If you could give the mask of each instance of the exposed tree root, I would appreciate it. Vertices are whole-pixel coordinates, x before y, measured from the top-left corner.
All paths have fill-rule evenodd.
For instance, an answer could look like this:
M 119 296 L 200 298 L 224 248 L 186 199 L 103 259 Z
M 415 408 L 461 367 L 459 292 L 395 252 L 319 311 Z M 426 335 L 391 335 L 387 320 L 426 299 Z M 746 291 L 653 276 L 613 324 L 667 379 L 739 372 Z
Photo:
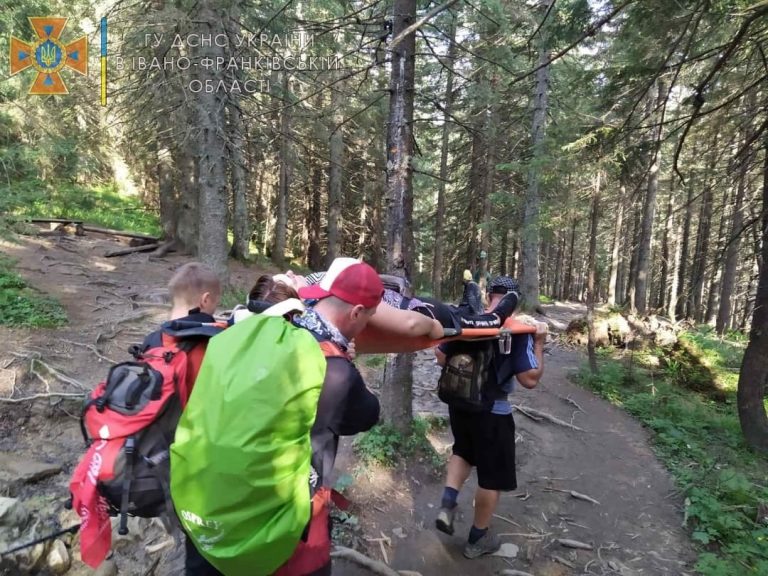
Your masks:
M 516 405 L 512 406 L 523 414 L 535 420 L 539 419 L 543 419 L 555 424 L 571 429 L 579 431 L 585 431 L 579 427 L 564 421 L 547 413 L 527 407 Z

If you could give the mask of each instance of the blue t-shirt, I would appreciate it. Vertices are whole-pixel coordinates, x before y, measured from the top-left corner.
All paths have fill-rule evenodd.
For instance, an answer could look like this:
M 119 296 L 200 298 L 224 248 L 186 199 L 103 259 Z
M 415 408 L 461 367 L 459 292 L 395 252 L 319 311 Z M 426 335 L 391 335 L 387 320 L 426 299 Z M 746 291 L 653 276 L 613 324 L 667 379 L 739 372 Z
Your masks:
M 514 375 L 533 369 L 537 369 L 539 365 L 534 352 L 534 337 L 530 334 L 513 334 L 512 339 L 511 353 L 507 355 L 502 354 L 496 349 L 493 362 L 496 371 L 498 384 L 503 392 L 509 395 L 514 389 Z M 495 400 L 491 413 L 501 415 L 507 415 L 512 413 L 512 406 L 507 398 Z M 439 349 L 445 354 L 449 349 L 450 343 L 440 344 Z

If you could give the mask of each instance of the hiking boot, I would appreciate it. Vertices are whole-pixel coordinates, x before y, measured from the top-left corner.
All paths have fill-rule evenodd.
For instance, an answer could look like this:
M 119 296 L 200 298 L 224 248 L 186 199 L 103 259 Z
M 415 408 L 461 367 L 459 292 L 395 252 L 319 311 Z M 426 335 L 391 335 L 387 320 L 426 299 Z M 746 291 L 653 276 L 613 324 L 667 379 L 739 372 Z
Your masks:
M 502 324 L 515 310 L 519 302 L 519 294 L 515 291 L 511 291 L 505 294 L 493 311 L 499 318 Z
M 501 546 L 501 542 L 499 538 L 489 530 L 486 534 L 485 534 L 473 544 L 467 542 L 464 548 L 463 553 L 466 558 L 471 559 L 477 558 L 483 555 L 492 554 L 499 550 Z
M 435 527 L 440 531 L 449 535 L 454 535 L 454 520 L 456 512 L 456 507 L 450 508 L 442 507 L 439 512 L 435 522 Z

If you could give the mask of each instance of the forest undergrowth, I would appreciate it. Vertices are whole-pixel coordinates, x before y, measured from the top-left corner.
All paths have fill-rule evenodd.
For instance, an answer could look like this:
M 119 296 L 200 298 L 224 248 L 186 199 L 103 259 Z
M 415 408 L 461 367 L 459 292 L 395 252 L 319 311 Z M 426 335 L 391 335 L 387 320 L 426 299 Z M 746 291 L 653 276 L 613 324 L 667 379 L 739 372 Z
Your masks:
M 651 431 L 655 452 L 672 474 L 684 498 L 684 523 L 701 549 L 696 569 L 706 576 L 730 576 L 736 574 L 768 574 L 768 461 L 747 447 L 743 439 L 736 408 L 736 385 L 739 367 L 746 345 L 746 337 L 734 333 L 720 339 L 710 328 L 697 328 L 681 334 L 679 349 L 671 351 L 653 350 L 618 354 L 608 351 L 602 352 L 597 375 L 584 366 L 577 376 L 578 381 L 637 418 Z

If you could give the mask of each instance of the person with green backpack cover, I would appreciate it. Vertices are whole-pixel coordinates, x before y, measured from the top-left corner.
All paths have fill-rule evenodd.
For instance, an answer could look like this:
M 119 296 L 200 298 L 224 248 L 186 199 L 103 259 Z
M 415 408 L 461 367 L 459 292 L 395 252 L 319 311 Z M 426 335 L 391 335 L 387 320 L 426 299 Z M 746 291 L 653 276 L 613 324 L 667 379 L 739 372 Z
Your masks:
M 171 496 L 182 526 L 195 548 L 209 565 L 194 572 L 187 567 L 188 576 L 205 574 L 302 576 L 330 574 L 330 542 L 328 526 L 329 485 L 340 435 L 351 435 L 371 428 L 379 419 L 379 404 L 346 354 L 348 343 L 366 326 L 381 298 L 384 288 L 374 269 L 356 259 L 335 259 L 324 282 L 301 291 L 302 298 L 318 300 L 316 305 L 292 324 L 279 317 L 255 316 L 239 322 L 211 340 L 193 392 L 179 425 L 171 452 Z

